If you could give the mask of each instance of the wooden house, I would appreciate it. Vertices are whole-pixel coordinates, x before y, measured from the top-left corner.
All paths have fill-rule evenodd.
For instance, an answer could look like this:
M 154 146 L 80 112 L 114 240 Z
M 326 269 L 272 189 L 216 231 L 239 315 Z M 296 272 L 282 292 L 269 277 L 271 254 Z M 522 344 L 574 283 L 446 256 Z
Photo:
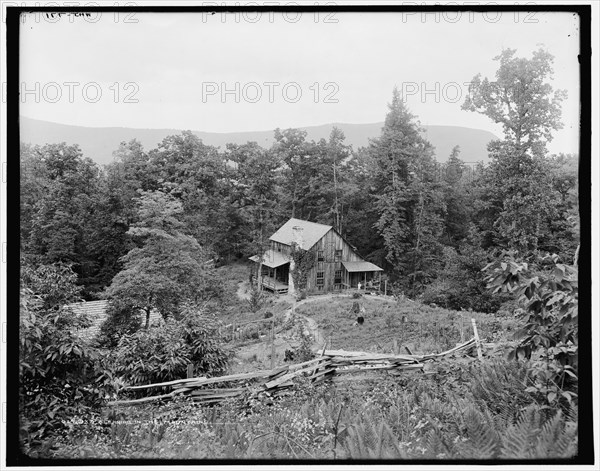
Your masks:
M 331 226 L 292 218 L 270 237 L 270 247 L 262 256 L 256 255 L 249 258 L 260 265 L 260 282 L 263 287 L 278 293 L 295 292 L 292 274 L 294 267 L 294 262 L 291 256 L 292 244 L 295 243 L 299 249 L 314 252 L 314 263 L 307 276 L 306 291 L 310 293 L 338 291 L 345 289 L 372 286 L 379 289 L 382 269 L 360 257 L 349 243 Z

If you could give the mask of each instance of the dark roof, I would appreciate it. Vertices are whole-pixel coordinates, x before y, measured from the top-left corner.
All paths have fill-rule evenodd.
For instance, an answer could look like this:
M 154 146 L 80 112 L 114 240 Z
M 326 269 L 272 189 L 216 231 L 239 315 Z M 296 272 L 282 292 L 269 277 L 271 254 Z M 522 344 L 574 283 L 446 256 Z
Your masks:
M 383 271 L 383 269 L 379 267 L 372 263 L 365 261 L 342 261 L 342 263 L 348 272 L 366 272 L 379 271 Z
M 294 240 L 294 233 L 293 228 L 296 227 L 301 228 L 302 238 L 303 242 L 301 248 L 305 250 L 309 250 L 314 245 L 333 227 L 331 226 L 293 218 L 291 218 L 269 238 L 270 240 L 287 245 L 291 245 Z

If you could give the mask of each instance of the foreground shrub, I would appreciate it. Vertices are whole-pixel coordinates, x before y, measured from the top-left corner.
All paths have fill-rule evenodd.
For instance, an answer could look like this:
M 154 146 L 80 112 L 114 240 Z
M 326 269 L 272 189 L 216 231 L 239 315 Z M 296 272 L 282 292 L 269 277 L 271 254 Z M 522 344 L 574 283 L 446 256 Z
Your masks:
M 296 378 L 294 387 L 281 397 L 263 393 L 258 396 L 232 399 L 214 406 L 201 406 L 183 398 L 163 405 L 147 405 L 120 409 L 129 421 L 112 423 L 107 434 L 78 443 L 87 450 L 97 447 L 88 457 L 166 458 L 269 459 L 330 459 L 341 460 L 364 459 L 524 459 L 569 458 L 577 453 L 576 407 L 563 411 L 550 410 L 536 403 L 521 382 L 526 375 L 521 366 L 502 361 L 486 364 L 468 360 L 464 363 L 450 362 L 437 364 L 430 375 L 408 373 L 394 378 L 383 374 L 336 383 L 313 383 L 310 377 Z M 66 440 L 56 456 L 68 456 L 77 449 Z M 486 396 L 487 388 L 496 388 L 501 402 L 497 408 L 493 396 Z M 502 398 L 502 391 L 517 398 Z
M 78 300 L 79 288 L 75 285 L 76 275 L 66 264 L 55 264 L 35 268 L 26 266 L 22 268 L 22 285 L 20 307 L 20 349 L 19 354 L 21 443 L 25 454 L 35 456 L 48 445 L 47 441 L 49 437 L 65 430 L 65 421 L 87 414 L 92 410 L 98 410 L 106 398 L 112 396 L 116 382 L 110 370 L 105 367 L 104 359 L 97 350 L 87 345 L 73 334 L 75 330 L 89 325 L 89 320 L 74 313 L 63 305 Z
M 108 305 L 107 310 L 107 319 L 102 323 L 97 340 L 98 345 L 105 348 L 112 348 L 116 347 L 120 339 L 125 335 L 131 335 L 138 331 L 141 327 L 141 317 L 139 311 L 126 306 L 122 306 L 111 301 Z
M 218 327 L 215 318 L 189 313 L 181 321 L 169 317 L 163 326 L 139 330 L 133 334 L 123 336 L 113 354 L 113 361 L 115 372 L 131 385 L 147 384 L 185 378 L 188 364 L 193 364 L 197 375 L 216 376 L 225 372 L 231 355 L 222 344 L 218 335 Z
M 298 336 L 300 340 L 299 345 L 290 350 L 286 348 L 284 361 L 288 362 L 301 363 L 315 358 L 315 355 L 312 349 L 313 340 L 311 336 L 306 334 L 304 330 L 304 327 L 301 323 L 296 326 Z
M 535 381 L 529 388 L 530 392 L 541 395 L 550 406 L 554 406 L 566 403 L 570 404 L 577 395 L 578 353 L 578 267 L 560 263 L 560 257 L 554 254 L 539 258 L 531 263 L 517 261 L 512 253 L 507 253 L 503 260 L 489 264 L 486 268 L 488 285 L 496 292 L 515 293 L 523 308 L 520 312 L 523 326 L 515 335 L 520 344 L 509 353 L 509 358 L 520 360 L 530 360 Z

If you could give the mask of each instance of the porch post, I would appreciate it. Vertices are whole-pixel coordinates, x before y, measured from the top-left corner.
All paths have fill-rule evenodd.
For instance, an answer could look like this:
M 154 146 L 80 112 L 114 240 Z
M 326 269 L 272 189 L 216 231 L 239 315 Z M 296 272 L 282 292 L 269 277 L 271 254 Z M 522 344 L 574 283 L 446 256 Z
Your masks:
M 295 263 L 293 259 L 290 261 L 290 265 L 288 277 L 288 293 L 291 294 L 295 294 L 295 288 L 293 278 L 293 271 L 295 268 Z

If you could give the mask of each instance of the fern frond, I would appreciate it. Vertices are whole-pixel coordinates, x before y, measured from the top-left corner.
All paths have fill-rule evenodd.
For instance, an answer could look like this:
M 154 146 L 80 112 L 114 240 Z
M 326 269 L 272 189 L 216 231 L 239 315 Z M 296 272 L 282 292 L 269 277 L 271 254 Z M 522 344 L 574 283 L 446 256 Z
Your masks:
M 449 458 L 450 452 L 447 447 L 440 432 L 439 432 L 437 428 L 434 428 L 428 432 L 425 443 L 427 448 L 426 456 L 429 456 L 433 458 Z
M 349 427 L 347 436 L 344 441 L 344 445 L 348 458 L 355 459 L 406 458 L 406 454 L 400 448 L 396 437 L 387 423 L 383 422 L 377 428 L 374 424 L 374 419 L 368 419 L 358 424 L 353 424 Z
M 560 410 L 552 418 L 546 421 L 538 438 L 538 443 L 536 449 L 537 457 L 550 458 L 563 458 L 573 456 L 577 451 L 577 428 L 575 423 L 570 422 L 566 422 L 564 416 Z
M 507 428 L 502 438 L 501 456 L 505 458 L 521 459 L 532 458 L 536 453 L 533 451 L 536 440 L 536 436 L 540 430 L 540 416 L 539 409 L 535 406 L 529 406 L 522 412 L 517 424 L 511 426 Z
M 476 459 L 491 459 L 497 457 L 497 451 L 500 445 L 500 440 L 495 427 L 493 419 L 480 411 L 473 407 L 469 407 L 464 415 L 464 423 L 466 427 L 468 441 L 460 445 L 461 450 L 460 455 Z

